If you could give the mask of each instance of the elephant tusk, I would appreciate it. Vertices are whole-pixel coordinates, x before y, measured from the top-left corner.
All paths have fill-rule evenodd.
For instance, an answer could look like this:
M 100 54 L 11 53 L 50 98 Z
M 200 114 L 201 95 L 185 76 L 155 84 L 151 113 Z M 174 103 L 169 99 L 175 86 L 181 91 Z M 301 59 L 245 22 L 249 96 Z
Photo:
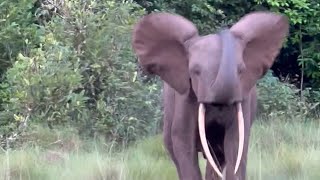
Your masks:
M 222 175 L 220 171 L 214 161 L 212 156 L 211 155 L 207 142 L 206 138 L 205 125 L 205 109 L 204 104 L 200 103 L 199 108 L 198 117 L 199 129 L 199 133 L 202 146 L 205 154 L 207 158 L 207 159 L 213 168 L 216 173 L 222 178 Z
M 242 156 L 244 144 L 244 119 L 242 109 L 241 103 L 237 103 L 237 113 L 239 133 L 239 139 L 238 152 L 237 159 L 235 167 L 234 174 L 236 174 L 240 164 Z

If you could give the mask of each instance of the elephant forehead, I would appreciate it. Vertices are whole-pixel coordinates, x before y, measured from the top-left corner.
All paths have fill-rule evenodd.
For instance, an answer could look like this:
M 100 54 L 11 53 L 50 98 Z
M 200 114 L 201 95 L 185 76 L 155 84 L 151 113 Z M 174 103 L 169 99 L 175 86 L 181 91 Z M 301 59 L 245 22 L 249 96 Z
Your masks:
M 189 51 L 190 59 L 194 59 L 197 61 L 209 61 L 213 60 L 214 61 L 218 61 L 221 57 L 222 49 L 221 44 L 222 46 L 221 39 L 217 34 L 212 34 L 210 35 L 200 37 L 193 42 L 192 45 L 189 46 Z

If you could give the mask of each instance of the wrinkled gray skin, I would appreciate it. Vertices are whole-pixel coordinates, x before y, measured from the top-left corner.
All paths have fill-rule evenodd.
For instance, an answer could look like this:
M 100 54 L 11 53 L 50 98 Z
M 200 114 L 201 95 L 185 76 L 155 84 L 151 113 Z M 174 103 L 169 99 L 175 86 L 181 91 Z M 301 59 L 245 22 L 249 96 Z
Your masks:
M 232 35 L 229 31 L 224 31 L 220 34 L 223 44 L 223 52 L 221 61 L 208 58 L 202 59 L 200 64 L 200 62 L 191 58 L 189 63 L 192 85 L 189 94 L 182 95 L 178 93 L 172 88 L 168 84 L 164 83 L 164 90 L 163 94 L 164 106 L 164 124 L 163 131 L 165 145 L 170 155 L 176 166 L 180 180 L 200 180 L 201 176 L 198 164 L 198 156 L 197 152 L 202 150 L 198 133 L 197 117 L 198 113 L 198 102 L 205 103 L 206 107 L 206 125 L 207 139 L 214 151 L 213 156 L 217 157 L 218 163 L 222 168 L 227 165 L 226 178 L 228 180 L 236 179 L 233 171 L 236 163 L 238 144 L 238 125 L 236 117 L 236 102 L 242 102 L 245 126 L 245 138 L 243 155 L 238 173 L 241 180 L 245 179 L 248 145 L 250 133 L 250 129 L 256 110 L 256 87 L 252 89 L 248 97 L 241 97 L 239 85 L 240 82 L 238 73 L 244 68 L 242 64 L 238 64 L 235 57 L 235 41 Z M 192 54 L 192 47 L 196 53 L 210 54 L 203 57 L 214 57 L 213 52 L 209 47 L 214 47 L 214 44 L 203 46 L 201 39 L 197 39 L 190 50 Z M 206 172 L 206 180 L 219 179 L 213 170 L 209 163 L 207 163 Z M 206 39 L 211 37 L 202 37 Z M 196 54 L 195 57 L 200 57 Z M 199 51 L 200 48 L 204 50 Z

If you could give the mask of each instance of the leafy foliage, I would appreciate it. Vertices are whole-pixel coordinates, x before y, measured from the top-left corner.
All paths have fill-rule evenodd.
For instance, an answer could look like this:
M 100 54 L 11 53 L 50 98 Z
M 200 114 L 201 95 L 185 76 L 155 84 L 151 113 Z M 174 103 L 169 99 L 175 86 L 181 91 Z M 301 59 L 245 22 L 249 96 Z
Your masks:
M 7 102 L 2 113 L 6 115 L 3 121 L 7 128 L 2 133 L 7 134 L 22 121 L 29 118 L 32 123 L 39 123 L 46 124 L 51 128 L 69 125 L 77 128 L 80 134 L 93 136 L 103 135 L 106 139 L 125 142 L 133 140 L 137 137 L 153 132 L 157 126 L 160 110 L 158 84 L 143 83 L 138 78 L 137 64 L 130 45 L 132 25 L 143 12 L 133 3 L 121 3 L 114 1 L 92 1 L 83 2 L 75 1 L 67 1 L 61 8 L 59 16 L 54 16 L 37 30 L 39 35 L 40 42 L 36 48 L 30 48 L 28 53 L 18 55 L 15 64 L 6 72 L 6 82 L 1 84 L 7 93 Z
M 298 63 L 301 68 L 300 91 L 301 96 L 305 96 L 311 105 L 309 103 L 310 112 L 318 109 L 317 105 L 320 99 L 319 93 L 320 67 L 320 55 L 318 51 L 320 44 L 319 38 L 320 36 L 320 21 L 318 17 L 320 14 L 320 5 L 318 1 L 296 0 L 287 0 L 283 1 L 273 0 L 254 0 L 259 4 L 266 6 L 269 9 L 276 12 L 280 12 L 286 14 L 289 18 L 291 25 L 291 32 L 288 41 L 286 49 L 288 51 L 294 52 L 298 52 L 297 59 Z M 310 78 L 310 82 L 308 84 L 304 85 L 304 76 Z M 303 89 L 304 86 L 310 86 L 304 90 Z M 306 94 L 304 95 L 304 91 Z
M 36 24 L 34 24 L 35 18 L 32 14 L 34 0 L 23 0 L 19 1 L 15 0 L 2 0 L 0 3 L 0 57 L 0 75 L 2 78 L 2 75 L 8 67 L 10 67 L 19 52 L 20 53 L 22 51 L 27 53 L 29 47 L 28 46 L 37 44 L 37 38 Z
M 219 1 L 205 0 L 144 0 L 136 0 L 137 2 L 151 11 L 151 10 L 158 11 L 169 11 L 177 13 L 189 19 L 196 24 L 199 29 L 201 33 L 211 33 L 220 29 L 226 27 L 231 24 L 241 16 L 250 11 L 252 3 L 250 2 L 232 0 L 230 1 L 217 0 Z
M 281 116 L 288 117 L 286 118 L 290 119 L 299 115 L 303 104 L 300 103 L 299 95 L 297 97 L 298 90 L 295 86 L 288 83 L 281 83 L 278 78 L 273 76 L 272 71 L 268 71 L 265 77 L 259 81 L 258 86 L 258 97 L 260 116 L 270 116 L 273 118 Z
M 95 0 L 80 1 L 74 0 L 24 0 L 20 1 L 4 0 L 0 4 L 0 75 L 2 80 L 0 84 L 0 138 L 16 137 L 21 132 L 30 124 L 39 124 L 47 126 L 51 129 L 57 129 L 63 126 L 75 128 L 82 137 L 104 136 L 108 141 L 128 142 L 157 130 L 160 117 L 160 82 L 157 78 L 147 77 L 140 73 L 131 48 L 131 34 L 132 26 L 140 16 L 147 12 L 158 11 L 167 11 L 181 14 L 195 23 L 202 34 L 208 34 L 230 26 L 243 15 L 254 10 L 269 10 L 286 14 L 290 20 L 290 35 L 273 69 L 278 78 L 274 77 L 270 71 L 258 84 L 259 91 L 260 115 L 265 116 L 284 116 L 288 117 L 309 115 L 313 116 L 318 114 L 320 70 L 319 40 L 320 24 L 319 14 L 320 6 L 316 0 L 256 0 L 242 1 L 232 0 L 228 1 L 220 0 L 137 0 L 133 1 Z M 293 66 L 299 70 L 288 71 Z M 299 82 L 303 85 L 297 89 Z M 295 85 L 288 84 L 293 81 Z

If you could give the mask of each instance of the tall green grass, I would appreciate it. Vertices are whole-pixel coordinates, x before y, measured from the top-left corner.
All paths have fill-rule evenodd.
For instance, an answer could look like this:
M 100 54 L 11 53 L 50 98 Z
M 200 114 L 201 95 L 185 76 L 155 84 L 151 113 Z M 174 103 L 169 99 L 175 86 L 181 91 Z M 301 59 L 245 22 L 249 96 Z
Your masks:
M 104 180 L 142 180 L 146 179 L 159 180 L 173 180 L 177 179 L 175 168 L 168 157 L 162 144 L 161 136 L 150 137 L 139 141 L 128 148 L 118 149 L 113 148 L 110 144 L 105 144 L 98 140 L 92 141 L 84 141 L 73 135 L 72 131 L 66 132 L 50 132 L 46 130 L 38 130 L 29 140 L 22 148 L 18 149 L 0 152 L 0 178 L 6 180 Z M 270 121 L 266 123 L 256 121 L 253 127 L 250 142 L 248 165 L 248 180 L 316 180 L 320 179 L 320 128 L 318 123 L 310 123 L 292 122 L 290 123 Z M 200 163 L 203 171 L 204 163 L 201 157 Z

